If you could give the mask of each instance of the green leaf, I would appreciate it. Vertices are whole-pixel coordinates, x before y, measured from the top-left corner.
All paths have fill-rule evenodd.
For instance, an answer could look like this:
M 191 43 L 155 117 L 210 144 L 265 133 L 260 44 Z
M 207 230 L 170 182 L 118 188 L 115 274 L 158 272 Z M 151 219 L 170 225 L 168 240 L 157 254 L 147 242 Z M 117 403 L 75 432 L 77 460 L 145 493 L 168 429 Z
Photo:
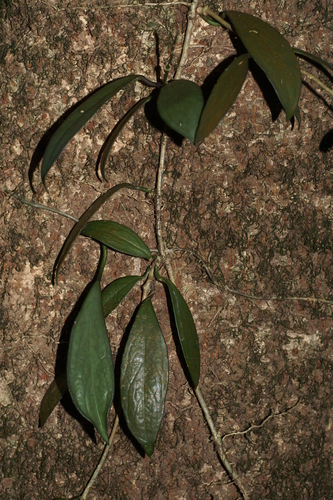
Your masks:
M 114 394 L 114 377 L 112 357 L 103 314 L 101 290 L 99 281 L 95 281 L 85 299 L 71 330 L 67 361 L 67 381 L 70 394 L 76 407 L 81 414 L 94 425 L 103 439 L 108 444 L 107 419 Z
M 100 159 L 100 168 L 103 179 L 107 180 L 105 176 L 105 165 L 110 151 L 119 134 L 133 115 L 151 99 L 151 95 L 147 97 L 143 98 L 134 105 L 122 118 L 117 124 L 109 136 L 104 146 Z
M 273 86 L 284 109 L 286 114 L 286 119 L 290 120 L 296 111 L 300 95 L 302 82 L 299 64 L 293 50 L 286 39 L 275 29 L 265 22 L 258 18 L 242 12 L 234 11 L 226 11 L 225 13 L 229 19 L 233 27 L 246 49 L 254 60 L 264 72 Z
M 121 189 L 126 188 L 147 192 L 151 191 L 149 189 L 132 185 L 128 183 L 123 183 L 117 185 L 110 189 L 95 200 L 90 206 L 82 215 L 77 223 L 73 227 L 70 233 L 65 241 L 57 259 L 54 269 L 53 274 L 53 280 L 58 284 L 58 277 L 60 268 L 72 246 L 82 230 L 89 220 L 108 199 Z
M 219 78 L 212 91 L 203 110 L 200 120 L 198 129 L 195 138 L 195 143 L 197 144 L 207 137 L 215 128 L 233 104 L 242 87 L 248 71 L 248 54 L 243 54 L 235 59 L 226 69 Z
M 124 276 L 126 277 L 119 278 L 113 281 L 103 289 L 102 294 L 102 299 L 103 311 L 104 317 L 108 316 L 122 301 L 128 294 L 137 283 L 145 277 L 143 276 Z
M 40 412 L 39 416 L 40 426 L 42 428 L 50 415 L 65 393 L 68 390 L 66 374 L 64 374 L 55 378 L 49 387 L 42 400 L 40 408 Z
M 202 92 L 199 86 L 193 82 L 186 80 L 175 80 L 162 87 L 157 100 L 157 108 L 160 115 L 163 120 L 170 128 L 188 139 L 194 144 L 195 135 L 204 104 L 204 100 Z
M 174 318 L 179 339 L 186 364 L 194 387 L 198 386 L 200 375 L 200 352 L 197 332 L 191 312 L 186 302 L 177 288 L 170 280 L 159 275 L 157 267 L 155 267 L 155 275 L 158 280 L 166 285 L 170 296 Z
M 41 177 L 44 185 L 46 176 L 52 165 L 69 142 L 84 125 L 98 110 L 104 104 L 118 92 L 130 83 L 140 78 L 140 75 L 131 75 L 115 80 L 104 85 L 96 91 L 91 94 L 88 98 L 84 98 L 81 102 L 69 115 L 59 127 L 53 135 L 47 146 L 44 156 L 41 169 Z
M 132 230 L 126 226 L 113 221 L 99 220 L 88 222 L 86 225 L 81 231 L 81 235 L 89 237 L 116 251 L 132 256 L 144 258 L 148 260 L 152 257 L 150 250 L 140 237 Z
M 166 345 L 150 299 L 146 299 L 141 303 L 126 343 L 121 366 L 121 402 L 127 424 L 132 434 L 141 445 L 148 456 L 152 455 L 163 414 L 168 381 L 168 359 Z

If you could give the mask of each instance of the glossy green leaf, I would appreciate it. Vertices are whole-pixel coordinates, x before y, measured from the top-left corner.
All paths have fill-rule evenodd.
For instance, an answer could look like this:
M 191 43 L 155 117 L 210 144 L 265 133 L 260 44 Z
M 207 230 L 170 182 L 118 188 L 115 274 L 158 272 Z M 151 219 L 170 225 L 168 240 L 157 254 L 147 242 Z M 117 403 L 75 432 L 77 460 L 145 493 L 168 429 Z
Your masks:
M 152 455 L 155 443 L 164 411 L 165 400 L 168 382 L 168 359 L 166 345 L 150 299 L 146 299 L 141 303 L 126 343 L 121 366 L 121 403 L 126 421 L 130 431 L 141 445 L 148 456 Z
M 86 225 L 81 231 L 81 235 L 89 237 L 116 251 L 132 256 L 144 258 L 148 260 L 152 257 L 150 250 L 140 237 L 132 230 L 126 226 L 113 221 L 99 220 L 88 222 Z
M 112 311 L 118 307 L 118 306 L 138 282 L 144 278 L 144 276 L 124 276 L 126 277 L 119 278 L 113 281 L 103 289 L 102 294 L 102 299 L 103 311 L 104 317 L 108 316 Z
M 105 176 L 105 167 L 108 155 L 113 145 L 117 138 L 120 133 L 132 116 L 148 102 L 151 98 L 151 96 L 143 98 L 134 105 L 123 117 L 117 124 L 109 136 L 104 146 L 100 159 L 100 168 L 102 176 L 105 180 L 107 180 Z
M 235 59 L 226 69 L 219 78 L 212 91 L 203 110 L 200 120 L 198 129 L 195 138 L 195 143 L 197 144 L 207 137 L 215 128 L 233 104 L 241 89 L 248 71 L 248 54 L 243 54 Z
M 157 108 L 160 115 L 163 120 L 170 128 L 188 139 L 193 143 L 201 114 L 204 106 L 204 100 L 202 92 L 199 86 L 193 82 L 186 80 L 175 80 L 162 87 L 157 102 Z
M 186 302 L 177 288 L 170 280 L 159 275 L 156 267 L 155 269 L 155 275 L 158 280 L 166 285 L 169 293 L 178 336 L 188 371 L 194 386 L 197 387 L 200 377 L 200 352 L 197 332 L 191 312 Z
M 55 378 L 49 387 L 42 400 L 40 408 L 40 412 L 39 417 L 40 425 L 41 429 L 54 409 L 60 401 L 62 397 L 68 389 L 67 382 L 66 374 L 64 374 Z
M 131 75 L 115 80 L 104 85 L 88 97 L 83 100 L 69 115 L 59 127 L 53 135 L 45 151 L 41 169 L 41 175 L 42 181 L 44 184 L 46 176 L 52 165 L 69 142 L 84 125 L 100 108 L 104 104 L 118 92 L 130 83 L 140 78 L 140 75 Z
M 71 330 L 67 361 L 67 381 L 70 394 L 76 407 L 81 414 L 94 425 L 103 439 L 108 443 L 107 419 L 114 394 L 114 376 L 112 356 L 103 314 L 101 290 L 99 281 L 95 281 L 85 299 Z
M 256 17 L 242 12 L 234 11 L 226 11 L 227 16 L 246 49 L 254 60 L 264 72 L 274 88 L 285 111 L 287 120 L 291 119 L 295 112 L 297 107 L 300 95 L 302 82 L 299 64 L 293 50 L 286 39 L 275 29 L 267 23 Z
M 149 189 L 132 185 L 128 183 L 123 183 L 117 185 L 110 189 L 95 200 L 89 207 L 82 215 L 77 223 L 73 227 L 70 233 L 65 241 L 57 259 L 54 269 L 53 274 L 53 279 L 57 284 L 58 280 L 58 277 L 61 266 L 65 259 L 72 246 L 83 228 L 89 220 L 99 209 L 106 201 L 118 191 L 125 188 L 147 192 L 151 191 Z

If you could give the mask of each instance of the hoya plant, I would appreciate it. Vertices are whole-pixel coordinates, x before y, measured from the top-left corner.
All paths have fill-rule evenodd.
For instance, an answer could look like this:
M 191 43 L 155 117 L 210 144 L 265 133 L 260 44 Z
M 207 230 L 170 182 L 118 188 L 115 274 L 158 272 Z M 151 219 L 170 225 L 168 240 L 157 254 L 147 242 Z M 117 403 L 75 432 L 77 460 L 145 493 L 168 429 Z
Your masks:
M 77 104 L 56 129 L 46 148 L 41 168 L 41 181 L 46 185 L 49 171 L 70 141 L 89 120 L 111 99 L 137 82 L 152 90 L 150 94 L 136 103 L 115 126 L 101 150 L 99 166 L 101 177 L 105 179 L 108 155 L 115 141 L 131 117 L 151 100 L 164 124 L 156 186 L 138 186 L 128 183 L 118 184 L 99 196 L 76 221 L 60 251 L 54 267 L 53 277 L 54 285 L 62 286 L 58 283 L 62 265 L 77 238 L 86 237 L 100 244 L 101 253 L 94 278 L 86 289 L 80 309 L 72 325 L 68 348 L 66 373 L 54 380 L 44 396 L 40 410 L 40 425 L 44 426 L 49 416 L 64 394 L 68 391 L 75 406 L 84 418 L 91 422 L 106 444 L 104 453 L 93 477 L 94 481 L 108 452 L 119 420 L 117 415 L 111 435 L 107 418 L 117 390 L 120 404 L 115 409 L 117 414 L 122 412 L 130 432 L 145 454 L 151 457 L 163 417 L 169 378 L 167 349 L 163 334 L 163 327 L 158 322 L 152 299 L 156 287 L 163 286 L 167 293 L 170 318 L 175 330 L 179 354 L 188 382 L 195 392 L 217 446 L 217 451 L 224 467 L 241 495 L 246 499 L 247 495 L 240 479 L 224 453 L 220 436 L 217 432 L 200 389 L 200 352 L 198 335 L 191 311 L 180 290 L 176 287 L 167 249 L 161 235 L 161 187 L 166 137 L 170 135 L 185 138 L 196 146 L 206 139 L 216 128 L 235 102 L 249 73 L 249 63 L 256 65 L 264 72 L 268 85 L 272 86 L 288 121 L 302 123 L 299 102 L 302 86 L 300 59 L 305 59 L 322 68 L 333 69 L 330 64 L 307 52 L 291 47 L 287 39 L 268 23 L 248 13 L 228 10 L 218 15 L 207 7 L 198 8 L 195 0 L 191 6 L 181 61 L 175 74 L 171 76 L 166 70 L 163 81 L 152 82 L 143 75 L 130 74 L 109 82 L 97 89 Z M 230 32 L 237 48 L 231 61 L 206 96 L 197 83 L 181 78 L 181 70 L 186 58 L 194 17 L 197 12 L 208 23 Z M 155 210 L 151 215 L 155 222 L 157 250 L 150 249 L 141 236 L 140 227 L 136 232 L 116 220 L 94 220 L 95 215 L 110 198 L 121 195 L 124 190 L 138 190 L 149 194 L 155 201 Z M 134 287 L 142 287 L 142 297 L 135 312 L 122 356 L 119 386 L 115 385 L 114 365 L 105 318 L 123 302 Z M 143 260 L 146 264 L 143 275 L 120 276 L 102 289 L 101 284 L 108 249 Z M 80 498 L 86 498 L 92 483 L 91 480 Z

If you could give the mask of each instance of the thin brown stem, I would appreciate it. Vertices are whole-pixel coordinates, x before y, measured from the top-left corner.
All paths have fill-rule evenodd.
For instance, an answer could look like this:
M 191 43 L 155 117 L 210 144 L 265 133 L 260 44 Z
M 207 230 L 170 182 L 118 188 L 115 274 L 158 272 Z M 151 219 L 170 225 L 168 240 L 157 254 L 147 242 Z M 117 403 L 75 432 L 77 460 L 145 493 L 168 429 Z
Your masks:
M 163 134 L 161 140 L 159 161 L 159 165 L 157 174 L 156 193 L 155 207 L 156 225 L 156 232 L 158 249 L 161 256 L 164 257 L 165 255 L 164 243 L 162 233 L 161 223 L 162 209 L 162 183 L 164 170 L 167 136 Z
M 314 297 L 290 296 L 285 297 L 269 296 L 258 296 L 244 293 L 237 290 L 232 289 L 225 284 L 220 284 L 214 276 L 202 257 L 195 252 L 188 249 L 184 249 L 177 247 L 168 250 L 169 253 L 174 252 L 180 252 L 187 253 L 193 256 L 200 262 L 206 273 L 211 282 L 222 291 L 226 292 L 243 297 L 250 300 L 261 301 L 276 301 L 280 302 L 287 301 L 294 301 L 313 302 L 322 303 L 333 306 L 333 301 L 326 299 Z
M 105 447 L 98 464 L 97 465 L 92 475 L 81 496 L 80 495 L 81 500 L 86 500 L 89 492 L 94 483 L 97 478 L 106 459 L 113 443 L 114 437 L 118 427 L 119 422 L 119 418 L 117 414 L 116 416 L 112 431 L 109 438 L 109 442 Z
M 156 196 L 155 206 L 156 216 L 156 227 L 157 241 L 159 252 L 164 261 L 165 266 L 171 281 L 174 282 L 174 276 L 173 269 L 169 260 L 165 257 L 168 251 L 165 247 L 162 233 L 161 222 L 163 175 L 165 167 L 165 157 L 167 142 L 167 137 L 163 135 L 161 141 L 159 166 L 157 175 Z M 244 500 L 248 499 L 247 494 L 238 475 L 233 469 L 224 452 L 222 446 L 221 437 L 217 431 L 204 398 L 199 387 L 196 387 L 195 392 L 198 401 L 211 432 L 217 448 L 217 453 L 224 468 L 234 483 L 238 491 L 242 496 Z M 185 64 L 187 60 L 194 20 L 196 15 L 198 0 L 193 0 L 188 16 L 188 22 L 183 45 L 181 57 L 175 75 L 175 79 L 180 79 Z
M 218 433 L 216 429 L 208 408 L 202 394 L 199 386 L 195 389 L 195 393 L 208 425 L 216 445 L 217 452 L 223 466 L 232 480 L 240 494 L 241 494 L 244 500 L 246 500 L 249 498 L 244 487 L 240 478 L 236 471 L 232 467 L 223 449 L 221 437 L 220 433 Z
M 193 25 L 195 18 L 198 4 L 198 0 L 193 0 L 193 1 L 189 10 L 188 17 L 188 21 L 184 40 L 183 45 L 181 57 L 175 75 L 175 79 L 180 79 L 183 68 L 187 60 L 190 43 L 193 29 Z
M 292 410 L 298 406 L 299 402 L 299 399 L 296 404 L 286 410 L 283 411 L 278 413 L 271 413 L 262 420 L 260 424 L 253 424 L 251 425 L 247 428 L 241 431 L 237 431 L 228 433 L 222 436 L 221 441 L 221 442 L 223 446 L 223 442 L 227 437 L 231 437 L 241 435 L 245 435 L 254 430 L 257 429 L 261 428 L 271 419 L 286 415 L 287 414 Z

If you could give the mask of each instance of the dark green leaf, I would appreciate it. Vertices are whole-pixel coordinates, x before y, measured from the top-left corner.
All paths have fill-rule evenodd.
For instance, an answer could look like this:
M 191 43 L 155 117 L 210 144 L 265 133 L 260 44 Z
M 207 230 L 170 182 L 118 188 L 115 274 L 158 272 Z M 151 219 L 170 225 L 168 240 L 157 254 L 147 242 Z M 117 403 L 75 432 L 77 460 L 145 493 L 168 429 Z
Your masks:
M 83 126 L 99 109 L 104 104 L 118 92 L 130 83 L 140 78 L 140 75 L 129 75 L 129 76 L 117 79 L 104 85 L 87 98 L 84 99 L 79 106 L 74 109 L 59 127 L 53 135 L 46 149 L 43 160 L 41 170 L 41 176 L 43 184 L 48 172 L 54 162 L 58 157 L 68 143 Z
M 198 129 L 196 133 L 195 140 L 196 144 L 200 142 L 212 132 L 230 108 L 234 102 L 241 89 L 248 71 L 248 54 L 243 54 L 235 59 L 226 69 L 219 78 L 212 91 L 203 110 L 200 120 Z
M 132 434 L 141 445 L 148 456 L 152 455 L 163 414 L 168 381 L 168 365 L 167 348 L 152 305 L 150 299 L 145 299 L 140 306 L 129 335 L 124 352 L 121 367 L 121 402 L 127 424 Z
M 151 191 L 149 189 L 132 185 L 128 183 L 123 183 L 117 185 L 110 189 L 95 200 L 90 206 L 82 215 L 77 223 L 73 227 L 70 233 L 65 241 L 57 259 L 54 270 L 53 274 L 53 278 L 57 284 L 58 281 L 58 276 L 60 268 L 66 257 L 70 249 L 74 243 L 80 232 L 89 220 L 108 199 L 121 189 L 126 188 L 147 192 Z
M 140 237 L 132 230 L 126 226 L 113 221 L 98 220 L 89 222 L 86 225 L 81 231 L 81 235 L 89 237 L 99 242 L 116 251 L 132 256 L 144 258 L 148 260 L 152 257 L 150 250 Z
M 108 316 L 122 301 L 132 289 L 144 276 L 126 276 L 115 280 L 105 287 L 102 292 L 102 297 L 103 311 L 104 317 Z
M 240 39 L 251 56 L 264 72 L 273 86 L 286 113 L 287 120 L 290 120 L 295 113 L 300 95 L 302 82 L 300 68 L 296 57 L 293 50 L 286 39 L 275 29 L 265 22 L 258 18 L 242 12 L 234 11 L 226 11 L 226 14 Z
M 67 361 L 67 381 L 70 394 L 75 405 L 79 412 L 94 425 L 103 439 L 108 443 L 107 418 L 114 394 L 114 377 L 112 357 L 103 314 L 100 284 L 97 280 L 92 286 L 85 299 L 71 330 Z
M 196 329 L 192 315 L 183 297 L 175 285 L 169 280 L 159 275 L 156 267 L 155 270 L 155 275 L 158 280 L 166 285 L 170 296 L 172 307 L 174 317 L 178 335 L 185 361 L 194 387 L 198 386 L 200 375 L 200 352 L 198 338 Z
M 157 108 L 160 115 L 163 120 L 169 127 L 194 143 L 195 135 L 204 104 L 204 100 L 202 92 L 199 86 L 193 82 L 186 80 L 175 80 L 162 87 L 157 102 Z
M 111 149 L 119 134 L 130 119 L 135 113 L 151 99 L 151 95 L 147 97 L 143 98 L 134 105 L 123 117 L 117 124 L 109 136 L 103 148 L 103 151 L 100 158 L 100 168 L 102 176 L 106 181 L 105 172 L 105 166 L 108 155 Z
M 49 387 L 42 400 L 40 408 L 39 421 L 40 419 L 40 427 L 43 427 L 48 418 L 67 390 L 68 391 L 66 373 L 61 376 L 55 378 Z

